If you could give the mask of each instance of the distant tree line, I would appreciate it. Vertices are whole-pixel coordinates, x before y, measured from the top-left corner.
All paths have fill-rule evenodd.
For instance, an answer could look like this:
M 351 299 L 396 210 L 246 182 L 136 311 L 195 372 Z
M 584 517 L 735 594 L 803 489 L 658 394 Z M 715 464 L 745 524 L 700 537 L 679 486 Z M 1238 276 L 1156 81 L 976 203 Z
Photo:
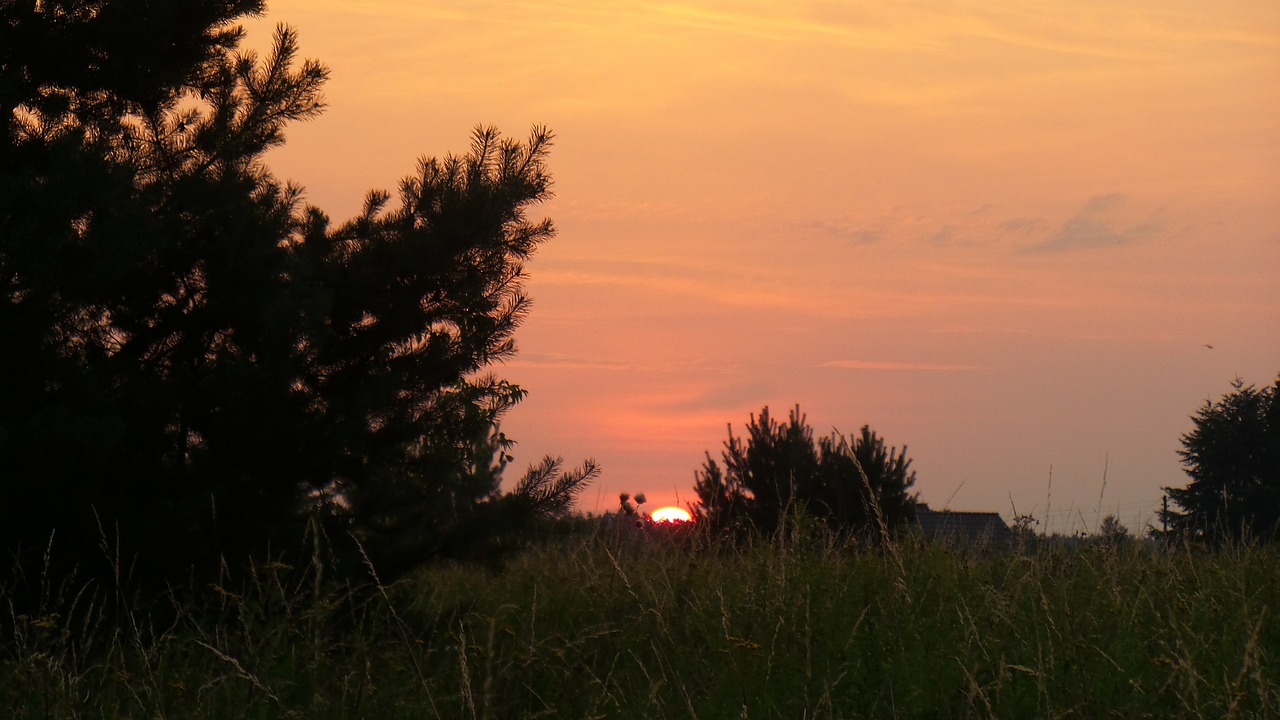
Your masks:
M 327 69 L 315 60 L 299 60 L 296 33 L 281 25 L 265 58 L 239 48 L 244 33 L 235 20 L 264 11 L 261 0 L 192 0 L 176 4 L 124 0 L 57 0 L 0 6 L 0 381 L 0 543 L 20 566 L 51 557 L 87 566 L 114 557 L 140 575 L 172 579 L 255 553 L 280 552 L 299 543 L 307 532 L 332 539 L 332 551 L 367 555 L 389 576 L 431 557 L 487 552 L 533 518 L 564 513 L 597 470 L 592 462 L 566 472 L 555 457 L 536 463 L 506 495 L 498 487 L 512 446 L 499 422 L 525 391 L 486 372 L 515 351 L 513 333 L 529 310 L 523 263 L 555 232 L 550 221 L 528 219 L 528 210 L 552 194 L 546 162 L 553 134 L 538 127 L 521 143 L 480 127 L 465 155 L 423 159 L 395 194 L 373 190 L 356 218 L 339 224 L 303 200 L 302 188 L 274 177 L 262 160 L 291 123 L 320 114 Z

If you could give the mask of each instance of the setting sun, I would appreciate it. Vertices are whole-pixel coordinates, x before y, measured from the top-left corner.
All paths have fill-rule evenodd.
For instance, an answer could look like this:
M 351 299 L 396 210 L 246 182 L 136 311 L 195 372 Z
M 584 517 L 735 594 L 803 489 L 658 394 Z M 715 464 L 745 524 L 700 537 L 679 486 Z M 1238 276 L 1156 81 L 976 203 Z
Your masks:
M 650 517 L 654 522 L 659 523 L 667 522 L 676 523 L 692 522 L 693 519 L 690 513 L 681 508 L 673 506 L 666 506 L 658 509 L 652 512 Z

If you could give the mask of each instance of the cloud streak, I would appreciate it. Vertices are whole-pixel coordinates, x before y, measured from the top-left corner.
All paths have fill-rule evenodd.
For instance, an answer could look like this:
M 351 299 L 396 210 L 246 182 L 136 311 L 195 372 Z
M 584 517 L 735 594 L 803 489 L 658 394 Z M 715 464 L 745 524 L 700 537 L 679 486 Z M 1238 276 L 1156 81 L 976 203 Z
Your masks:
M 1128 225 L 1125 220 L 1128 198 L 1120 192 L 1092 197 L 1085 204 L 1083 208 L 1064 222 L 1058 231 L 1047 240 L 1029 249 L 1034 252 L 1059 252 L 1078 249 L 1097 248 L 1127 244 L 1144 240 L 1159 233 L 1162 229 L 1158 223 L 1151 221 Z
M 637 369 L 637 365 L 627 362 L 550 353 L 522 353 L 515 358 L 504 361 L 503 366 L 514 368 L 526 368 L 580 370 L 628 371 Z
M 982 366 L 974 365 L 889 361 L 876 361 L 849 359 L 824 361 L 817 367 L 851 370 L 886 371 L 950 372 L 959 372 L 981 370 Z

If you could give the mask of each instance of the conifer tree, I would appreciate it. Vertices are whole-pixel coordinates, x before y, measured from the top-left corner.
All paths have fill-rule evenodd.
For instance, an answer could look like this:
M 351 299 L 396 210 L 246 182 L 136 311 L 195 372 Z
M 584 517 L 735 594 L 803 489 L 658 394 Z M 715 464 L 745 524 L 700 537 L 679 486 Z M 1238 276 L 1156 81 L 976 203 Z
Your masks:
M 1171 537 L 1216 542 L 1227 540 L 1271 541 L 1280 538 L 1280 377 L 1273 384 L 1259 389 L 1238 379 L 1232 384 L 1233 390 L 1216 401 L 1207 401 L 1192 417 L 1193 429 L 1182 436 L 1179 454 L 1190 481 L 1185 487 L 1164 489 L 1181 510 L 1166 510 L 1161 513 Z
M 371 192 L 359 217 L 335 226 L 321 210 L 302 204 L 300 188 L 276 178 L 263 163 L 264 151 L 283 142 L 285 126 L 320 113 L 326 69 L 316 61 L 297 59 L 297 34 L 282 25 L 266 58 L 238 49 L 243 33 L 234 21 L 263 9 L 250 0 L 200 0 L 171 4 L 126 0 L 56 1 L 0 7 L 0 346 L 0 541 L 13 553 L 84 559 L 103 547 L 158 578 L 300 541 L 308 517 L 319 519 L 332 538 L 357 537 L 373 559 L 397 571 L 429 557 L 487 543 L 486 534 L 543 512 L 558 513 L 597 472 L 593 464 L 562 474 L 555 458 L 536 465 L 508 496 L 498 487 L 511 445 L 498 424 L 524 391 L 485 372 L 514 351 L 514 331 L 528 310 L 523 264 L 555 232 L 550 222 L 527 220 L 525 211 L 551 194 L 546 161 L 552 133 L 536 127 L 525 143 L 504 139 L 492 128 L 479 128 L 466 155 L 423 160 L 397 193 Z

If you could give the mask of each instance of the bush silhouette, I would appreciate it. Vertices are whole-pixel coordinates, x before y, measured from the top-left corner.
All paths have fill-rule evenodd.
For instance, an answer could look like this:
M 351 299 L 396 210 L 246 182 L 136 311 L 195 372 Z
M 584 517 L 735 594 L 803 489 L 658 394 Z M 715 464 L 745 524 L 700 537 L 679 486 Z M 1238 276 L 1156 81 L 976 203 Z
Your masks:
M 697 503 L 692 507 L 699 522 L 718 530 L 735 529 L 764 534 L 773 534 L 788 515 L 801 512 L 824 522 L 833 530 L 876 537 L 895 527 L 914 520 L 915 498 L 908 493 L 915 480 L 904 445 L 902 452 L 886 446 L 884 440 L 866 425 L 855 435 L 847 437 L 835 432 L 816 441 L 797 405 L 785 424 L 775 421 L 766 406 L 747 423 L 745 439 L 734 436 L 731 425 L 722 455 L 723 469 L 708 452 L 706 462 L 696 476 Z

